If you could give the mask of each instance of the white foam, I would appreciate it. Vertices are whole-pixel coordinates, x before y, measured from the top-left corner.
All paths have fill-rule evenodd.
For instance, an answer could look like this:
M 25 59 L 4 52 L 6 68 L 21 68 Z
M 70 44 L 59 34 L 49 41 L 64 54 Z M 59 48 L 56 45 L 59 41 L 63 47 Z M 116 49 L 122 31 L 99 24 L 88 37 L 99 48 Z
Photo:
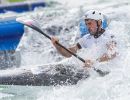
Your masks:
M 71 44 L 69 42 L 77 32 L 77 29 L 76 31 L 78 21 L 82 15 L 86 10 L 92 9 L 94 8 L 102 11 L 106 14 L 108 14 L 108 17 L 112 20 L 109 27 L 112 32 L 117 35 L 117 41 L 119 44 L 120 58 L 116 59 L 110 63 L 105 65 L 111 72 L 110 74 L 104 77 L 100 77 L 96 74 L 95 74 L 91 77 L 85 80 L 80 81 L 77 85 L 73 86 L 68 86 L 48 87 L 51 89 L 40 89 L 35 96 L 39 100 L 129 100 L 130 98 L 129 93 L 130 95 L 130 74 L 129 76 L 130 70 L 129 66 L 130 64 L 130 50 L 129 46 L 130 38 L 129 36 L 130 32 L 130 22 L 129 24 L 130 19 L 129 8 L 130 10 L 129 1 L 130 0 L 119 0 L 115 2 L 112 0 L 77 0 L 61 0 L 57 1 L 58 0 L 55 1 L 60 2 L 63 4 L 59 7 L 55 8 L 38 9 L 32 13 L 27 13 L 22 15 L 24 15 L 29 14 L 32 18 L 37 19 L 37 20 L 43 28 L 47 28 L 53 25 L 57 26 L 61 26 L 64 28 L 69 27 L 69 32 L 62 31 L 60 36 L 58 36 L 60 39 L 61 43 L 67 46 Z M 25 67 L 23 68 L 27 69 L 31 68 L 36 65 L 41 65 L 47 63 L 52 63 L 60 61 L 66 59 L 63 57 L 59 55 L 53 47 L 50 41 L 40 34 L 28 28 L 26 28 L 26 32 L 25 30 L 26 35 L 24 35 L 25 40 L 21 42 L 22 46 L 20 49 L 21 49 L 22 57 L 22 65 L 25 66 L 32 65 L 27 68 Z M 14 72 L 7 70 L 9 75 L 9 73 L 19 73 L 19 71 L 14 70 Z M 31 70 L 35 73 L 39 72 L 35 68 Z M 81 56 L 86 54 L 84 53 L 79 53 Z M 73 27 L 70 28 L 70 26 L 75 26 Z M 77 64 L 78 60 L 77 61 L 75 60 Z

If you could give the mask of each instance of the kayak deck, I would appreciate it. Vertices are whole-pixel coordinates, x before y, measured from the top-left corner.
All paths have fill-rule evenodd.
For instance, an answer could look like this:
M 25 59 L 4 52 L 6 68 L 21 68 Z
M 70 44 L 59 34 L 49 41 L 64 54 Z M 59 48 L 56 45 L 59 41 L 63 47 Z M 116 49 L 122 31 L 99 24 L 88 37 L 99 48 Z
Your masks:
M 25 85 L 42 86 L 59 85 L 72 85 L 77 84 L 78 81 L 82 79 L 85 79 L 90 76 L 89 75 L 84 69 L 76 69 L 76 68 L 69 65 L 63 66 L 65 65 L 59 64 L 57 65 L 52 65 L 39 66 L 40 73 L 34 73 L 30 70 L 26 70 L 26 68 L 23 72 L 22 70 L 19 74 L 1 75 L 0 76 L 0 84 L 5 85 Z

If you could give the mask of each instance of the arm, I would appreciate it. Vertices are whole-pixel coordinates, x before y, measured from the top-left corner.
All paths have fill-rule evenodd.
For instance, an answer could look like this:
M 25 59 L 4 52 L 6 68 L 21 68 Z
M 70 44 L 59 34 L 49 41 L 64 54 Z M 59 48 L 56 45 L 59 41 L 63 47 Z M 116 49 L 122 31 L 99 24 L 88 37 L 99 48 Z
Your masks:
M 117 52 L 115 51 L 116 47 L 116 44 L 118 44 L 114 41 L 110 41 L 110 42 L 106 44 L 107 50 L 108 52 L 103 54 L 102 56 L 97 59 L 97 61 L 102 62 L 108 61 L 113 59 L 117 56 Z
M 52 43 L 61 55 L 62 55 L 68 58 L 72 56 L 72 54 L 71 54 L 63 48 L 56 44 L 56 42 L 59 42 L 58 38 L 54 37 L 51 38 Z M 75 46 L 68 48 L 71 52 L 76 53 L 77 51 L 78 49 L 79 51 L 79 48 L 76 44 Z

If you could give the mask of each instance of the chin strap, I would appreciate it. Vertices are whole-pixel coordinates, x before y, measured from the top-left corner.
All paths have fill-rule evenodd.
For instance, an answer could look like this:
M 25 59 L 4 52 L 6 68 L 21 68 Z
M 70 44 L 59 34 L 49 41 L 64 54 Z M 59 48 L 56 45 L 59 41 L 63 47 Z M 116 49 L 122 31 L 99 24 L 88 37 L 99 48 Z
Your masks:
M 100 26 L 98 23 L 98 21 L 96 21 L 97 25 L 97 31 L 95 35 L 94 34 L 94 38 L 97 38 L 102 35 L 105 31 L 105 30 L 101 28 L 101 30 L 99 32 Z

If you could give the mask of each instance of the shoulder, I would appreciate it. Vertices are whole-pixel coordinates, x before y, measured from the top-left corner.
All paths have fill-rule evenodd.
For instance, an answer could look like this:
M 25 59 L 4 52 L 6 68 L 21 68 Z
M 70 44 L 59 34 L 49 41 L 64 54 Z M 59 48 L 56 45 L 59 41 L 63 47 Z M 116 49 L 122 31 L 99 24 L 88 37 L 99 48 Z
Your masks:
M 93 37 L 89 34 L 87 34 L 81 38 L 81 40 L 88 41 L 89 39 L 89 41 L 93 39 Z
M 108 39 L 114 39 L 116 37 L 114 33 L 110 30 L 107 29 L 104 33 L 103 36 L 104 37 Z
M 81 47 L 87 48 L 88 47 L 93 43 L 93 38 L 90 34 L 86 34 L 86 35 L 79 39 L 78 43 L 82 46 Z

